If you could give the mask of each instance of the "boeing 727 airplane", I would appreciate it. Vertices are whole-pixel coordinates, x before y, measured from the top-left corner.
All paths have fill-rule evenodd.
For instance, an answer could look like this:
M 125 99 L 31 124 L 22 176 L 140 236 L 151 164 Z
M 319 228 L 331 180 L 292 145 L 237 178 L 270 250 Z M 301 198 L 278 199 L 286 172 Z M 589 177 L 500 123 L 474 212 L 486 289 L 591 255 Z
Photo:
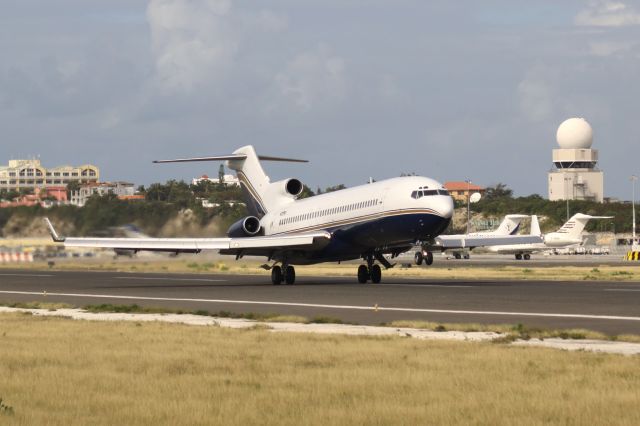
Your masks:
M 379 264 L 387 268 L 393 267 L 384 255 L 396 256 L 410 249 L 418 242 L 431 242 L 447 228 L 452 217 L 454 205 L 452 199 L 441 183 L 429 178 L 414 176 L 394 178 L 298 200 L 304 186 L 297 178 L 271 182 L 263 170 L 260 161 L 307 161 L 257 155 L 252 146 L 245 146 L 235 151 L 232 155 L 155 161 L 161 163 L 204 161 L 226 161 L 226 166 L 236 172 L 245 196 L 250 215 L 229 227 L 226 238 L 67 238 L 59 237 L 50 221 L 46 219 L 52 238 L 68 247 L 109 248 L 120 250 L 199 253 L 203 250 L 219 250 L 220 254 L 235 255 L 236 259 L 246 256 L 265 256 L 273 265 L 264 267 L 271 270 L 272 284 L 293 284 L 295 280 L 295 265 L 363 259 L 365 264 L 358 266 L 357 276 L 359 283 L 380 283 L 382 274 Z

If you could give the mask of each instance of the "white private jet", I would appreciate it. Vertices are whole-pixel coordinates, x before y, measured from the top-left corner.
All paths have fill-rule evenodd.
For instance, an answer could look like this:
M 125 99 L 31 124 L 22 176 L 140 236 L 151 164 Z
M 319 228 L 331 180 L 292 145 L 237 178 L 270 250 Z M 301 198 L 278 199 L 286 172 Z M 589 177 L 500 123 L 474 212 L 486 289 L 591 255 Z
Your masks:
M 440 235 L 434 239 L 432 244 L 423 244 L 420 250 L 415 253 L 414 260 L 417 265 L 422 265 L 423 261 L 427 266 L 433 263 L 433 251 L 452 252 L 455 258 L 458 259 L 465 255 L 467 259 L 469 255 L 465 250 L 471 250 L 475 248 L 509 244 L 533 244 L 543 242 L 537 222 L 532 221 L 531 233 L 528 235 L 516 235 L 520 229 L 521 221 L 529 217 L 529 215 L 516 214 L 510 214 L 505 216 L 499 226 L 495 230 L 489 231 L 483 231 L 466 234 Z
M 120 250 L 199 253 L 203 250 L 219 250 L 221 254 L 235 255 L 237 259 L 246 255 L 266 257 L 275 264 L 264 267 L 271 270 L 272 284 L 293 284 L 295 280 L 295 265 L 363 259 L 366 263 L 358 266 L 357 277 L 360 283 L 381 281 L 382 271 L 376 261 L 388 268 L 393 267 L 383 255 L 388 254 L 394 257 L 410 249 L 416 242 L 431 241 L 446 229 L 452 217 L 454 205 L 452 199 L 441 183 L 429 178 L 413 176 L 390 179 L 298 200 L 304 186 L 298 179 L 286 179 L 272 183 L 263 170 L 260 161 L 306 161 L 257 155 L 252 145 L 235 150 L 233 155 L 154 161 L 160 163 L 203 161 L 226 161 L 226 166 L 235 171 L 243 189 L 250 214 L 230 227 L 225 238 L 66 238 L 58 236 L 50 221 L 46 219 L 52 238 L 68 247 L 108 248 Z
M 581 245 L 583 241 L 582 233 L 589 220 L 596 219 L 611 219 L 611 216 L 592 216 L 580 213 L 577 213 L 572 217 L 558 230 L 554 232 L 546 234 L 542 237 L 543 241 L 539 243 L 529 244 L 517 244 L 499 245 L 488 247 L 489 251 L 501 254 L 513 254 L 517 260 L 529 260 L 531 254 L 549 249 L 567 247 L 577 245 Z M 532 230 L 535 225 L 539 230 L 537 215 L 532 216 Z

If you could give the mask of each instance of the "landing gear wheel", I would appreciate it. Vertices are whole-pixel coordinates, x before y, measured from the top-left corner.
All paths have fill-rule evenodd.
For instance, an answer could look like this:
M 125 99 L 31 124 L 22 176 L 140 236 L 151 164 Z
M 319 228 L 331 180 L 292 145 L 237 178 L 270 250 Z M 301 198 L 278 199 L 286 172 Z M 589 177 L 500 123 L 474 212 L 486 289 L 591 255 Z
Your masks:
M 419 266 L 422 265 L 423 261 L 423 256 L 422 252 L 416 252 L 414 258 L 415 260 L 415 264 Z
M 428 266 L 432 265 L 434 260 L 433 253 L 431 252 L 427 252 L 427 254 L 425 258 L 425 264 Z
M 382 273 L 381 269 L 379 265 L 375 264 L 376 265 L 373 265 L 370 271 L 371 281 L 376 284 L 381 282 L 382 274 Z
M 283 277 L 282 270 L 280 266 L 274 266 L 271 271 L 271 276 L 272 284 L 275 285 L 279 285 L 283 282 Z
M 467 260 L 470 259 L 470 255 L 467 253 L 468 254 L 464 254 L 463 257 L 463 258 Z
M 523 260 L 530 260 L 531 257 L 530 254 L 524 254 L 523 258 L 525 259 Z
M 522 254 L 516 254 L 515 257 L 516 260 L 522 260 Z
M 286 267 L 284 277 L 286 284 L 291 285 L 295 283 L 295 271 L 294 267 L 290 265 Z
M 460 253 L 454 253 L 454 258 L 457 260 L 461 259 L 461 257 L 462 257 Z
M 359 283 L 363 284 L 367 282 L 369 278 L 369 273 L 366 265 L 360 265 L 358 268 L 357 276 L 358 280 Z

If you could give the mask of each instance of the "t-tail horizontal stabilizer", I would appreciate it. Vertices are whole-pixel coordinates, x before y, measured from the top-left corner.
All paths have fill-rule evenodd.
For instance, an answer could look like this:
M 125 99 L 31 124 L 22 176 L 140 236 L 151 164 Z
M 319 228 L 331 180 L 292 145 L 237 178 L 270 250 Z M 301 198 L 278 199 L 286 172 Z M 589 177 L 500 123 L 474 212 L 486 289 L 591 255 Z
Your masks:
M 247 155 L 243 154 L 234 154 L 234 155 L 202 157 L 186 158 L 166 160 L 154 160 L 153 163 L 168 163 L 191 162 L 214 161 L 224 161 L 243 160 L 247 158 Z M 260 155 L 256 157 L 261 161 L 293 162 L 302 163 L 306 163 L 310 162 L 307 160 L 278 157 Z

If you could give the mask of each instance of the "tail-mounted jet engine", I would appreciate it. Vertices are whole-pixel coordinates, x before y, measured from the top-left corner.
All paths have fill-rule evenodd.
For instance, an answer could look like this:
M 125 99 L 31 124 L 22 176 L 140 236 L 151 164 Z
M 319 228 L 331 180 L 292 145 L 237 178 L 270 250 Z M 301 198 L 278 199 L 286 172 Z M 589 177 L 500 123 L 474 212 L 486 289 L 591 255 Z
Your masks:
M 228 237 L 234 238 L 238 238 L 255 236 L 259 234 L 261 230 L 261 226 L 260 221 L 257 217 L 249 216 L 238 221 L 231 225 L 227 233 Z
M 290 178 L 292 179 L 283 180 L 283 185 L 284 193 L 290 196 L 297 198 L 302 192 L 304 188 L 303 183 L 299 180 L 294 178 Z

